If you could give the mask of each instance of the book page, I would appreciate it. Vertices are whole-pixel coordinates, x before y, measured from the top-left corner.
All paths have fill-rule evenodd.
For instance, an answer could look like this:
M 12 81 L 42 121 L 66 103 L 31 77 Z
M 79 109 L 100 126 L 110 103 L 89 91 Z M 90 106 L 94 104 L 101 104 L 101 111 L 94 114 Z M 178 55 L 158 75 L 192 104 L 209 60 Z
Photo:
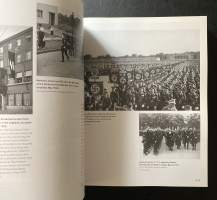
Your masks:
M 160 186 L 207 187 L 207 69 L 207 24 L 206 17 L 163 17 L 159 18 L 86 18 L 84 22 L 85 86 L 85 179 L 86 185 L 103 186 Z
M 83 6 L 81 0 L 23 0 L 15 1 L 11 0 L 5 1 L 1 0 L 2 9 L 0 15 L 0 155 L 0 199 L 9 200 L 29 200 L 44 199 L 48 200 L 71 199 L 82 199 L 84 194 L 84 183 L 82 150 L 83 146 L 83 72 L 82 49 L 83 33 L 82 29 Z

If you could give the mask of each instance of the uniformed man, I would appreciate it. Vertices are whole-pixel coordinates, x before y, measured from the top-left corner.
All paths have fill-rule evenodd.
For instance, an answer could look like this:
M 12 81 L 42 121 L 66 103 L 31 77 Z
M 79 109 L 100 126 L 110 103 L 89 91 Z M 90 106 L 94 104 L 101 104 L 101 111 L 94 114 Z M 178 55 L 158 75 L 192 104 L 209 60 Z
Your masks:
M 176 106 L 176 100 L 174 99 L 172 99 L 168 101 L 168 105 L 163 108 L 163 110 L 173 111 L 177 111 L 175 104 Z

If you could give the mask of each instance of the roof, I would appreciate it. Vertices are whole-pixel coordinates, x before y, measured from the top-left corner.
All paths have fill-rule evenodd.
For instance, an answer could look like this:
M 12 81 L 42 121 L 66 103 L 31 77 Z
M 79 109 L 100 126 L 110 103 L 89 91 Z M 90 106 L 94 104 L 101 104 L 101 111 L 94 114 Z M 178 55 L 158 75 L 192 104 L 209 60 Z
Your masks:
M 0 46 L 7 42 L 20 36 L 24 34 L 33 30 L 33 28 L 31 27 L 28 28 L 12 36 L 7 38 L 8 39 L 5 39 L 0 42 Z

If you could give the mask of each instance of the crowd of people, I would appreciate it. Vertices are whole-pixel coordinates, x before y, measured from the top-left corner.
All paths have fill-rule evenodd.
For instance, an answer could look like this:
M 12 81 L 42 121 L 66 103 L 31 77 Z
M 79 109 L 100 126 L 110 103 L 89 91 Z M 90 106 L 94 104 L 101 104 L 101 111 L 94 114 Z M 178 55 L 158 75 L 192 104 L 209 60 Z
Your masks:
M 178 150 L 183 149 L 197 151 L 196 147 L 198 142 L 199 144 L 200 140 L 199 131 L 195 128 L 180 128 L 174 129 L 168 128 L 164 129 L 157 127 L 159 128 L 152 128 L 148 127 L 145 129 L 140 131 L 140 135 L 142 136 L 143 149 L 143 153 L 146 155 L 150 154 L 152 150 L 155 155 L 159 154 L 163 141 L 165 141 L 165 143 L 168 149 L 168 151 L 172 151 L 176 148 Z
M 104 67 L 93 71 L 90 69 L 85 69 L 85 109 L 88 110 L 143 110 L 200 110 L 200 68 L 199 61 L 180 61 L 173 63 L 159 63 L 145 64 L 141 66 L 132 66 L 130 69 L 119 65 L 118 68 L 112 68 L 112 66 L 106 68 Z M 109 84 L 112 85 L 111 89 L 107 88 L 107 83 L 103 83 L 103 89 L 93 90 L 93 83 L 88 79 L 98 76 L 109 76 Z

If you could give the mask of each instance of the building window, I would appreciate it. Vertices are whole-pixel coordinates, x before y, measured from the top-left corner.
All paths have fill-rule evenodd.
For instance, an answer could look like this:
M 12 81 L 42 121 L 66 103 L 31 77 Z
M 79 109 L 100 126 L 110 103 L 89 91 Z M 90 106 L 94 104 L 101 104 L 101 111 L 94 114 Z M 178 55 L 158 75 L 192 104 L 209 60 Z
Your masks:
M 22 72 L 18 72 L 20 73 L 16 73 L 16 82 L 18 83 L 22 83 L 22 80 L 23 76 Z
M 24 82 L 32 82 L 32 71 L 30 70 L 31 71 L 26 71 L 23 79 Z
M 32 82 L 32 76 L 27 76 L 25 77 L 24 78 L 24 82 Z
M 17 63 L 20 63 L 21 61 L 21 55 L 19 55 L 21 54 L 17 55 Z
M 14 94 L 8 94 L 8 106 L 14 106 L 14 98 L 15 100 Z
M 3 54 L 4 50 L 2 46 L 0 49 L 0 54 Z
M 37 15 L 39 18 L 43 18 L 43 11 L 39 9 L 37 11 Z
M 11 50 L 12 48 L 12 43 L 9 43 L 8 45 L 8 49 Z
M 22 94 L 16 94 L 15 99 L 15 105 L 18 106 L 22 106 Z
M 20 39 L 17 40 L 17 45 L 18 47 L 21 46 L 22 40 Z
M 32 38 L 32 36 L 31 35 L 27 35 L 26 38 L 26 40 L 30 42 Z
M 0 68 L 3 68 L 4 67 L 4 63 L 3 60 L 0 60 Z
M 32 55 L 30 54 L 33 52 L 30 51 L 26 53 L 26 60 L 31 60 Z
M 24 93 L 23 96 L 23 102 L 24 106 L 31 106 L 31 94 L 29 93 Z

